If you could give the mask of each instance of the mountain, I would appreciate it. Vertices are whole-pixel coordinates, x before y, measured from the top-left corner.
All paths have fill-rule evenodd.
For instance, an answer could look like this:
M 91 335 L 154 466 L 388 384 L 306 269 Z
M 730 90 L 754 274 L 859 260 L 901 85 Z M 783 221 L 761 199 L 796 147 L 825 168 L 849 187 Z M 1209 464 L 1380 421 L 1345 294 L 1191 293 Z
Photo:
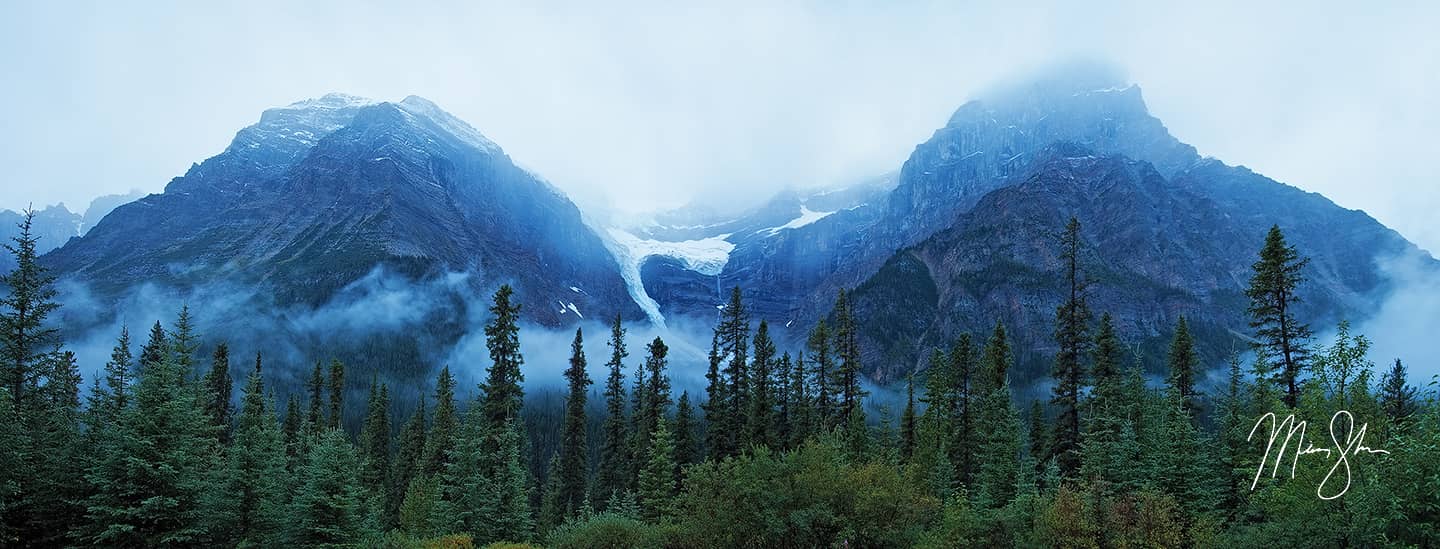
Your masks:
M 1053 353 L 1052 322 L 1059 295 L 1057 234 L 1072 214 L 1082 222 L 1091 254 L 1085 269 L 1095 281 L 1092 309 L 1114 313 L 1122 335 L 1155 365 L 1178 315 L 1190 317 L 1205 359 L 1215 365 L 1233 349 L 1244 349 L 1248 329 L 1243 291 L 1266 229 L 1277 223 L 1310 260 L 1303 311 L 1319 331 L 1341 318 L 1364 319 L 1394 287 L 1379 263 L 1393 257 L 1418 257 L 1433 268 L 1434 259 L 1362 212 L 1344 209 L 1325 198 L 1198 154 L 1148 112 L 1140 87 L 1094 67 L 1070 67 L 995 90 L 963 105 L 928 140 L 918 145 L 888 187 L 851 206 L 782 231 L 726 227 L 706 269 L 697 269 L 680 253 L 667 255 L 662 244 L 640 270 L 643 286 L 666 316 L 712 319 L 727 287 L 741 285 L 755 316 L 788 327 L 787 342 L 798 346 L 806 330 L 829 313 L 837 290 L 851 287 L 862 322 L 866 372 L 875 382 L 889 382 L 923 366 L 930 347 L 949 344 L 961 331 L 984 335 L 1000 319 L 1028 355 L 1019 357 L 1017 376 L 1026 381 L 1045 378 Z
M 482 298 L 501 282 L 513 283 L 528 320 L 552 327 L 572 322 L 580 315 L 641 317 L 600 237 L 585 224 L 577 207 L 546 181 L 514 164 L 500 147 L 466 124 L 425 99 L 412 96 L 398 102 L 378 102 L 337 93 L 265 111 L 257 124 L 241 129 L 225 151 L 194 166 L 159 193 L 118 207 L 79 238 L 43 257 L 59 273 L 88 284 L 92 292 L 112 299 L 144 283 L 183 290 L 222 283 L 260 287 L 276 306 L 317 307 L 377 270 L 419 282 L 462 272 L 470 282 L 464 296 Z

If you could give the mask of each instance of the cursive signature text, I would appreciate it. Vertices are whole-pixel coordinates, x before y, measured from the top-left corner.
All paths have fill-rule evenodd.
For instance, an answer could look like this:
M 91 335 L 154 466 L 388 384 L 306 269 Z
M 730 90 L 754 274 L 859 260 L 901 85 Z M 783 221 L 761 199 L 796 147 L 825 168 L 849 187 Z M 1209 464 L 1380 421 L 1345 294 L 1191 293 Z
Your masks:
M 1273 412 L 1262 415 L 1251 430 L 1247 440 L 1252 440 L 1264 422 L 1269 421 L 1269 433 L 1264 454 L 1252 482 L 1251 490 L 1255 489 L 1267 463 L 1272 464 L 1271 478 L 1275 478 L 1285 458 L 1287 449 L 1292 449 L 1290 478 L 1294 479 L 1299 458 L 1306 455 L 1321 454 L 1335 458 L 1335 462 L 1317 487 L 1317 496 L 1323 500 L 1332 500 L 1340 497 L 1348 491 L 1351 481 L 1350 457 L 1364 453 L 1373 454 L 1389 454 L 1387 450 L 1374 449 L 1364 445 L 1368 424 L 1362 424 L 1356 430 L 1354 416 L 1349 411 L 1340 410 L 1333 415 L 1328 425 L 1333 447 L 1317 447 L 1311 442 L 1306 440 L 1307 421 L 1297 421 L 1294 413 L 1281 420 Z M 1344 486 L 1334 491 L 1332 484 L 1338 483 L 1337 473 L 1343 474 Z M 1283 433 L 1284 439 L 1277 450 L 1274 445 Z M 1326 486 L 1331 486 L 1333 493 L 1327 493 Z M 1293 438 L 1295 447 L 1289 446 Z

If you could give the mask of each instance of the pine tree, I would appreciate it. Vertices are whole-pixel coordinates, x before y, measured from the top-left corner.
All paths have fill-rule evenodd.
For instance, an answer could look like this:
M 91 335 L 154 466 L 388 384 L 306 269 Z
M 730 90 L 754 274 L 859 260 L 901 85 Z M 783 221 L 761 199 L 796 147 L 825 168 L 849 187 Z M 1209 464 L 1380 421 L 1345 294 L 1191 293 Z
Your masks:
M 823 318 L 812 331 L 808 339 L 808 348 L 811 361 L 814 366 L 813 381 L 816 396 L 814 406 L 817 426 L 821 432 L 829 432 L 837 423 L 837 408 L 834 398 L 831 377 L 834 373 L 830 348 L 830 333 Z
M 721 358 L 725 361 L 721 373 L 725 380 L 726 407 L 720 427 L 727 433 L 726 456 L 737 451 L 746 443 L 745 420 L 749 411 L 752 381 L 748 361 L 749 356 L 750 322 L 742 300 L 740 287 L 736 286 L 732 290 L 730 300 L 721 313 L 721 320 L 716 329 Z
M 1008 370 L 1013 360 L 1004 325 L 997 322 L 994 332 L 984 349 L 980 369 L 979 397 L 976 403 L 976 429 L 978 448 L 975 458 L 978 468 L 976 472 L 972 496 L 978 507 L 989 508 L 1003 506 L 1014 497 L 1022 469 L 1018 464 L 1022 456 L 1019 419 L 1014 407 L 1008 380 Z
M 673 403 L 670 391 L 670 382 L 666 373 L 669 347 L 657 336 L 647 347 L 647 355 L 644 365 L 647 380 L 644 385 L 645 395 L 640 414 L 641 421 L 639 433 L 648 440 L 658 424 L 664 418 L 668 407 Z
M 751 384 L 750 408 L 747 412 L 746 439 L 750 445 L 773 447 L 777 446 L 774 432 L 776 395 L 773 387 L 772 370 L 776 348 L 769 334 L 768 323 L 763 320 L 759 323 L 753 342 L 753 359 L 750 366 Z
M 914 387 L 914 375 L 912 374 L 907 377 L 907 402 L 901 418 L 900 434 L 901 439 L 900 448 L 901 458 L 907 462 L 912 458 L 916 445 L 916 421 Z
M 578 328 L 573 342 L 569 368 L 563 372 L 569 387 L 560 455 L 556 501 L 557 511 L 562 519 L 575 516 L 586 497 L 586 484 L 588 463 L 586 435 L 586 405 L 588 386 L 592 384 L 586 371 L 587 363 L 583 348 L 582 330 Z
M 268 546 L 282 543 L 279 534 L 287 519 L 285 506 L 287 494 L 285 449 L 272 407 L 265 395 L 261 362 L 257 353 L 256 364 L 245 385 L 233 444 L 226 449 L 228 464 L 221 488 L 206 495 L 221 502 L 211 504 L 207 514 L 210 519 L 220 521 L 221 525 L 211 531 L 222 530 L 224 539 L 241 546 Z
M 1073 477 L 1079 468 L 1081 436 L 1080 419 L 1080 397 L 1085 374 L 1082 360 L 1087 352 L 1089 343 L 1088 327 L 1090 313 L 1085 296 L 1086 283 L 1081 272 L 1080 262 L 1083 244 L 1078 219 L 1071 217 L 1061 238 L 1061 259 L 1065 267 L 1067 299 L 1056 309 L 1056 325 L 1054 337 L 1058 347 L 1052 374 L 1056 381 L 1052 402 L 1058 410 L 1053 443 L 1049 449 L 1054 455 L 1063 477 Z M 1035 455 L 1037 462 L 1045 462 L 1049 455 Z
M 677 490 L 676 468 L 672 438 L 667 422 L 662 417 L 656 426 L 645 456 L 645 465 L 641 471 L 637 496 L 642 518 L 647 521 L 654 523 L 674 516 Z
M 1048 445 L 1052 440 L 1049 431 L 1042 403 L 1038 400 L 1033 400 L 1028 416 L 1029 424 L 1028 428 L 1029 454 L 1037 467 L 1036 473 L 1040 473 L 1047 463 L 1054 457 Z M 1058 465 L 1058 458 L 1053 460 Z
M 1390 419 L 1397 424 L 1405 422 L 1419 410 L 1417 402 L 1416 389 L 1407 383 L 1407 369 L 1401 360 L 1397 358 L 1390 369 L 1382 377 L 1380 389 L 1380 402 L 1383 410 Z
M 388 387 L 373 378 L 360 437 L 360 461 L 362 469 L 359 478 L 361 486 L 377 504 L 385 504 L 393 499 L 389 482 L 391 466 L 391 419 L 389 410 L 390 402 Z
M 60 306 L 54 300 L 57 291 L 53 288 L 54 277 L 37 260 L 36 243 L 40 239 L 31 232 L 35 210 L 26 208 L 19 225 L 20 233 L 12 238 L 13 244 L 7 243 L 5 247 L 15 258 L 17 266 L 10 272 L 0 276 L 0 283 L 8 290 L 0 301 L 0 344 L 0 358 L 4 361 L 3 386 L 9 388 L 11 401 L 21 409 L 26 409 L 30 390 L 35 387 L 39 374 L 38 370 L 45 354 L 58 339 L 58 329 L 47 325 L 46 318 Z
M 1194 343 L 1185 317 L 1181 316 L 1178 321 L 1170 347 L 1168 358 L 1170 372 L 1168 382 L 1183 410 L 1193 421 L 1197 419 L 1199 411 L 1199 396 L 1195 387 L 1195 371 L 1198 366 L 1198 360 L 1194 348 Z
M 447 365 L 441 371 L 437 378 L 435 397 L 436 406 L 429 434 L 424 437 L 425 447 L 416 476 L 430 477 L 443 472 L 450 459 L 450 454 L 455 445 L 459 421 L 457 416 L 454 393 L 455 381 Z
M 1307 342 L 1312 335 L 1309 326 L 1295 319 L 1293 308 L 1301 301 L 1296 291 L 1304 278 L 1301 272 L 1309 260 L 1301 257 L 1295 247 L 1287 244 L 1278 224 L 1269 230 L 1258 261 L 1251 266 L 1254 272 L 1246 293 L 1250 300 L 1251 327 L 1256 329 L 1257 353 L 1266 361 L 1272 363 L 1284 392 L 1283 403 L 1292 408 L 1296 407 L 1300 390 L 1298 378 L 1308 360 Z
M 76 480 L 81 476 L 84 438 L 80 429 L 81 414 L 79 396 L 80 375 L 74 353 L 62 350 L 57 340 L 51 351 L 37 364 L 38 384 L 32 388 L 27 408 L 18 409 L 21 434 L 15 442 L 19 447 L 19 457 L 4 467 L 18 469 L 21 474 L 17 482 L 18 498 L 0 504 L 0 509 L 13 506 L 19 508 L 0 516 L 11 524 L 1 530 L 15 530 L 26 545 L 47 546 L 68 543 L 67 532 L 85 511 L 76 503 L 84 494 Z
M 322 401 L 324 389 L 324 376 L 321 363 L 317 361 L 314 366 L 311 377 L 307 386 L 309 395 L 309 413 L 307 419 L 307 427 L 310 434 L 320 434 L 326 424 L 323 415 L 323 406 Z
M 484 504 L 481 508 L 482 528 L 477 534 L 477 541 L 484 543 L 497 541 L 524 542 L 530 539 L 534 525 L 526 486 L 527 474 L 521 462 L 521 437 L 516 419 L 500 426 L 494 436 L 497 452 L 494 456 L 497 464 L 482 493 Z
M 103 390 L 93 396 L 92 412 L 103 410 L 108 423 L 118 420 L 122 411 L 128 407 L 134 367 L 128 328 L 122 326 L 121 333 L 112 352 L 110 360 L 105 364 L 105 384 Z M 100 410 L 96 410 L 97 405 Z
M 846 292 L 842 289 L 838 292 L 835 307 L 835 319 L 834 346 L 835 358 L 840 362 L 836 366 L 836 386 L 840 393 L 838 415 L 843 418 L 850 418 L 857 409 L 861 409 L 861 400 L 866 393 L 861 389 L 859 381 L 861 368 L 860 352 L 855 318 Z
M 180 367 L 183 374 L 187 377 L 193 373 L 195 368 L 194 354 L 199 346 L 198 337 L 195 333 L 193 320 L 187 305 L 183 305 L 178 314 L 174 329 L 171 333 L 170 342 L 170 352 L 174 355 L 176 364 Z
M 954 378 L 954 405 L 957 425 L 953 440 L 948 444 L 951 451 L 950 458 L 957 471 L 955 480 L 968 487 L 973 481 L 976 440 L 973 427 L 975 417 L 974 408 L 975 396 L 973 388 L 976 375 L 976 353 L 970 334 L 964 332 L 957 339 L 949 353 L 950 369 Z
M 292 394 L 288 399 L 282 426 L 282 436 L 285 446 L 288 472 L 294 472 L 301 461 L 303 421 L 300 415 L 300 403 L 298 397 Z
M 683 391 L 678 400 L 675 425 L 675 460 L 677 467 L 681 468 L 685 466 L 697 463 L 699 459 L 699 452 L 696 446 L 697 442 L 694 432 L 695 428 L 695 422 L 693 410 L 687 391 Z
M 609 369 L 605 391 L 607 415 L 603 425 L 604 439 L 602 443 L 599 471 L 596 483 L 596 499 L 607 498 L 628 486 L 627 473 L 630 469 L 628 437 L 625 413 L 625 395 L 623 372 L 623 359 L 628 356 L 624 339 L 625 330 L 621 323 L 621 317 L 617 314 L 612 325 L 610 342 L 611 356 L 606 365 Z
M 343 424 L 344 372 L 344 364 L 337 359 L 332 359 L 329 370 L 329 428 L 333 430 L 341 429 Z
M 1112 484 L 1121 483 L 1136 476 L 1127 473 L 1135 457 L 1127 451 L 1134 446 L 1134 425 L 1131 419 L 1133 404 L 1126 399 L 1125 380 L 1120 365 L 1123 360 L 1123 348 L 1115 331 L 1112 317 L 1107 312 L 1101 318 L 1092 354 L 1092 373 L 1094 385 L 1086 405 L 1085 431 L 1081 451 L 1082 462 L 1081 473 L 1086 480 L 1100 479 Z M 1130 439 L 1125 439 L 1128 428 Z
M 233 411 L 231 400 L 233 383 L 229 371 L 229 361 L 228 344 L 220 343 L 213 354 L 211 368 L 204 378 L 204 386 L 206 391 L 205 410 L 221 444 L 228 444 L 231 430 L 231 418 Z M 260 359 L 257 353 L 257 365 Z
M 340 430 L 329 430 L 319 437 L 297 479 L 298 486 L 290 511 L 289 520 L 292 527 L 289 543 L 295 546 L 320 547 L 352 546 L 370 531 L 364 496 L 357 477 L 359 462 L 349 442 Z
M 776 410 L 769 430 L 773 433 L 774 441 L 778 448 L 788 449 L 792 436 L 791 432 L 793 417 L 792 401 L 793 391 L 791 385 L 793 378 L 793 363 L 789 353 L 785 351 L 776 363 L 776 369 L 772 386 L 776 394 Z
M 191 546 L 207 543 L 201 504 L 202 496 L 214 489 L 212 472 L 215 441 L 201 403 L 197 402 L 197 392 L 184 386 L 184 374 L 172 355 L 165 352 L 163 331 L 155 330 L 148 348 L 159 361 L 148 363 L 138 376 L 132 406 L 125 411 L 114 435 L 113 444 L 86 474 L 93 491 L 86 501 L 88 529 L 84 536 L 85 543 L 106 546 Z
M 425 400 L 422 396 L 418 405 L 401 432 L 396 455 L 389 476 L 389 498 L 386 504 L 385 523 L 403 526 L 401 508 L 407 496 L 411 493 L 412 481 L 420 474 L 426 449 L 426 409 Z
M 169 355 L 169 346 L 167 342 L 167 335 L 158 320 L 152 327 L 147 342 L 142 348 L 139 367 L 146 368 L 162 363 Z
M 1248 434 L 1245 396 L 1239 354 L 1233 354 L 1229 361 L 1227 389 L 1216 410 L 1221 457 L 1221 472 L 1225 480 L 1221 501 L 1221 508 L 1225 513 L 1225 520 L 1234 520 L 1242 510 L 1249 490 L 1249 468 L 1243 466 L 1249 451 L 1247 443 Z
M 519 416 L 524 394 L 520 384 L 524 379 L 521 367 L 523 360 L 520 350 L 518 321 L 521 307 L 518 303 L 512 303 L 513 290 L 508 284 L 501 286 L 493 296 L 493 304 L 489 309 L 493 317 L 485 327 L 486 343 L 492 362 L 485 382 L 481 387 L 484 393 L 483 405 L 485 425 L 498 429 L 508 424 L 510 420 Z
M 791 373 L 789 388 L 790 395 L 788 399 L 790 408 L 789 437 L 786 442 L 788 448 L 797 448 L 812 434 L 814 422 L 814 412 L 806 381 L 808 373 L 804 358 L 804 352 L 797 354 Z
M 730 423 L 728 413 L 729 408 L 726 383 L 719 370 L 722 360 L 719 349 L 719 334 L 718 329 L 712 337 L 712 346 L 708 356 L 707 385 L 707 401 L 701 405 L 706 419 L 705 442 L 706 451 L 711 458 L 718 459 L 734 454 L 734 449 L 732 443 L 733 427 Z

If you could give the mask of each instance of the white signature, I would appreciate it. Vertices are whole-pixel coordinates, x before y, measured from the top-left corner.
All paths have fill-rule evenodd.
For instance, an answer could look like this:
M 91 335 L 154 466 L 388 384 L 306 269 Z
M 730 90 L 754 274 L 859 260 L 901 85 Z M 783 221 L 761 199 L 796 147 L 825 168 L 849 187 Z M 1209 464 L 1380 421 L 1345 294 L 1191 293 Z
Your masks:
M 1368 424 L 1362 424 L 1357 430 L 1354 426 L 1354 416 L 1349 412 L 1341 409 L 1333 415 L 1328 426 L 1334 448 L 1315 446 L 1305 439 L 1307 421 L 1297 421 L 1293 413 L 1280 421 L 1274 412 L 1263 414 L 1253 427 L 1247 440 L 1251 440 L 1264 422 L 1270 419 L 1270 432 L 1264 456 L 1258 468 L 1251 487 L 1253 492 L 1271 456 L 1271 451 L 1280 434 L 1284 432 L 1285 438 L 1274 457 L 1271 476 L 1275 478 L 1292 438 L 1298 433 L 1293 454 L 1290 478 L 1294 479 L 1299 456 L 1319 453 L 1338 457 L 1315 491 L 1321 500 L 1332 500 L 1340 497 L 1348 491 L 1351 483 L 1349 456 L 1364 454 L 1390 454 L 1387 450 L 1373 449 L 1364 445 Z M 1343 467 L 1344 487 L 1327 496 L 1325 489 Z M 1343 445 L 1337 434 L 1337 423 L 1343 416 L 1345 437 Z

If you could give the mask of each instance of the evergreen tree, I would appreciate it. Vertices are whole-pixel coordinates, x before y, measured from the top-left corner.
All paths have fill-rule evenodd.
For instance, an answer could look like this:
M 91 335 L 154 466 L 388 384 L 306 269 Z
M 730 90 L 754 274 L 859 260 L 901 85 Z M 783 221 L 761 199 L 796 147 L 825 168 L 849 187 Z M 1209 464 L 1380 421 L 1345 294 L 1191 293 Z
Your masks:
M 719 459 L 733 454 L 734 450 L 732 442 L 733 428 L 728 415 L 729 406 L 726 383 L 719 370 L 722 360 L 719 349 L 719 334 L 718 329 L 712 337 L 712 346 L 708 356 L 707 383 L 707 400 L 702 405 L 706 421 L 705 442 L 706 450 L 711 458 Z
M 118 421 L 121 413 L 129 404 L 131 385 L 134 367 L 128 328 L 122 326 L 121 334 L 113 348 L 110 360 L 105 364 L 105 384 L 103 390 L 94 394 L 91 407 L 92 412 L 102 411 L 109 422 Z
M 443 472 L 450 459 L 450 454 L 455 445 L 459 421 L 457 414 L 454 393 L 455 381 L 447 366 L 442 368 L 437 380 L 435 395 L 436 406 L 429 434 L 424 437 L 425 447 L 417 475 L 429 477 Z
M 194 354 L 199 346 L 198 337 L 195 333 L 194 324 L 187 305 L 183 305 L 177 316 L 174 329 L 170 335 L 170 352 L 174 355 L 176 364 L 180 367 L 183 374 L 187 377 L 193 373 L 195 368 Z
M 477 541 L 484 542 L 506 541 L 515 542 L 524 542 L 530 539 L 534 525 L 526 486 L 527 474 L 521 462 L 521 438 L 516 419 L 500 426 L 494 436 L 497 464 L 482 493 L 484 503 L 480 511 L 482 529 L 477 532 Z
M 1051 461 L 1051 449 L 1047 446 L 1051 439 L 1044 412 L 1043 406 L 1039 400 L 1033 400 L 1028 416 L 1029 422 L 1028 430 L 1029 454 L 1037 467 L 1036 473 L 1040 473 L 1048 461 Z M 1052 460 L 1058 465 L 1058 458 Z
M 1234 520 L 1242 510 L 1249 490 L 1250 468 L 1243 465 L 1250 450 L 1247 443 L 1249 424 L 1239 355 L 1234 353 L 1229 360 L 1228 379 L 1226 391 L 1216 410 L 1221 457 L 1221 472 L 1225 480 L 1220 507 L 1226 520 Z
M 300 403 L 298 397 L 292 394 L 288 399 L 282 426 L 282 436 L 285 447 L 287 462 L 287 471 L 294 472 L 300 463 L 302 440 L 303 421 L 300 415 Z
M 287 495 L 285 448 L 272 406 L 265 396 L 261 363 L 258 353 L 256 364 L 244 387 L 240 412 L 232 445 L 226 449 L 228 464 L 221 488 L 208 494 L 213 500 L 207 513 L 209 519 L 219 521 L 220 525 L 212 530 L 224 532 L 221 538 L 241 546 L 271 546 L 281 543 L 280 533 L 288 518 L 285 507 Z
M 976 399 L 973 388 L 976 375 L 976 353 L 970 334 L 963 332 L 949 352 L 950 370 L 953 376 L 954 395 L 953 404 L 956 416 L 956 427 L 953 439 L 949 444 L 951 460 L 957 471 L 955 480 L 964 485 L 968 486 L 973 482 L 974 462 L 976 443 L 973 426 L 975 415 L 973 405 Z
M 1053 445 L 1049 450 L 1053 452 L 1063 477 L 1073 477 L 1079 468 L 1081 435 L 1080 420 L 1080 397 L 1085 374 L 1082 360 L 1088 350 L 1090 313 L 1084 293 L 1086 285 L 1079 267 L 1083 244 L 1078 219 L 1071 217 L 1061 238 L 1061 259 L 1064 264 L 1066 280 L 1067 299 L 1056 309 L 1056 325 L 1054 336 L 1058 349 L 1052 374 L 1056 381 L 1052 402 L 1058 409 Z M 1037 462 L 1044 462 L 1049 455 L 1034 455 Z
M 1115 330 L 1112 317 L 1107 312 L 1101 318 L 1092 354 L 1092 373 L 1094 385 L 1086 405 L 1087 414 L 1084 424 L 1085 431 L 1082 447 L 1082 476 L 1088 480 L 1100 480 L 1112 484 L 1123 483 L 1138 476 L 1128 473 L 1133 466 L 1138 448 L 1134 439 L 1133 404 L 1127 399 L 1126 383 L 1121 368 L 1124 350 Z
M 377 506 L 387 504 L 394 499 L 389 481 L 391 466 L 391 434 L 390 399 L 387 385 L 372 379 L 370 392 L 360 438 L 360 461 L 362 469 L 359 478 L 361 486 Z
M 1250 300 L 1251 327 L 1256 329 L 1257 354 L 1272 364 L 1278 376 L 1276 380 L 1284 390 L 1284 403 L 1291 408 L 1296 407 L 1300 389 L 1298 379 L 1308 359 L 1307 342 L 1311 335 L 1310 326 L 1295 319 L 1293 308 L 1301 301 L 1296 291 L 1304 278 L 1301 272 L 1309 260 L 1301 257 L 1295 247 L 1287 244 L 1278 224 L 1270 229 L 1260 253 L 1260 258 L 1252 267 L 1254 272 L 1246 293 Z
M 901 418 L 900 435 L 901 439 L 900 448 L 901 458 L 908 462 L 911 458 L 914 452 L 916 444 L 916 425 L 914 383 L 914 375 L 907 376 L 907 402 Z
M 791 438 L 791 433 L 793 417 L 791 400 L 793 393 L 791 385 L 793 378 L 793 363 L 789 353 L 785 352 L 776 363 L 776 369 L 772 386 L 776 394 L 776 408 L 770 428 L 775 443 L 779 448 L 788 449 Z
M 489 309 L 494 318 L 485 326 L 486 344 L 493 362 L 487 373 L 487 379 L 481 387 L 484 393 L 483 405 L 485 424 L 490 427 L 500 429 L 519 416 L 524 394 L 520 384 L 524 379 L 521 367 L 523 360 L 520 350 L 518 321 L 521 307 L 518 303 L 512 303 L 513 290 L 508 284 L 501 286 L 493 296 L 493 304 Z
M 814 423 L 814 414 L 806 380 L 808 374 L 804 358 L 804 352 L 798 353 L 791 371 L 789 386 L 789 400 L 790 414 L 787 444 L 787 448 L 797 448 L 811 435 Z
M 678 400 L 675 425 L 675 461 L 678 468 L 699 462 L 699 453 L 696 447 L 697 441 L 694 434 L 695 422 L 692 406 L 687 391 L 683 391 Z
M 340 430 L 343 423 L 344 371 L 344 364 L 337 359 L 332 359 L 329 369 L 329 422 L 328 427 L 333 430 Z
M 163 331 L 156 330 L 147 349 L 157 351 L 158 362 L 148 363 L 138 377 L 132 406 L 125 411 L 114 435 L 114 442 L 86 475 L 92 490 L 85 503 L 90 530 L 84 534 L 85 543 L 106 546 L 192 546 L 206 543 L 206 530 L 200 503 L 203 495 L 213 489 L 212 481 L 214 438 L 202 404 L 197 401 L 197 392 L 184 387 L 184 374 L 171 354 L 165 352 Z
M 231 398 L 233 383 L 229 371 L 229 356 L 227 343 L 220 343 L 213 354 L 211 368 L 204 378 L 205 396 L 205 410 L 221 444 L 229 444 L 232 410 Z M 260 359 L 257 353 L 257 365 Z M 177 344 L 177 349 L 181 346 Z
M 1005 505 L 1014 497 L 1022 469 L 1018 464 L 1022 458 L 1019 420 L 1013 404 L 1008 381 L 1008 371 L 1013 359 L 1005 329 L 1002 323 L 997 322 L 994 332 L 984 349 L 980 369 L 979 397 L 976 403 L 976 437 L 978 447 L 975 458 L 978 468 L 976 472 L 972 497 L 979 508 L 993 508 Z
M 630 469 L 628 438 L 625 413 L 625 394 L 623 374 L 623 359 L 628 356 L 624 339 L 625 331 L 618 313 L 612 325 L 610 342 L 611 356 L 606 365 L 609 369 L 605 391 L 607 415 L 603 425 L 604 438 L 602 445 L 598 477 L 596 482 L 597 498 L 607 498 L 614 493 L 621 491 L 628 485 L 627 473 Z
M 830 349 L 830 333 L 823 318 L 812 331 L 807 341 L 809 354 L 814 370 L 812 377 L 816 395 L 814 405 L 817 427 L 823 432 L 827 432 L 835 426 L 837 421 L 832 382 L 830 378 L 835 374 Z
M 167 335 L 158 320 L 152 327 L 146 344 L 142 348 L 140 362 L 140 368 L 147 368 L 162 363 L 169 355 L 169 346 L 167 342 Z
M 289 520 L 292 527 L 289 543 L 295 546 L 318 547 L 353 546 L 370 531 L 365 499 L 356 474 L 359 469 L 358 459 L 345 435 L 340 430 L 329 430 L 321 435 L 300 471 L 297 480 L 298 487 L 291 506 Z
M 412 482 L 420 474 L 426 450 L 426 405 L 423 395 L 416 409 L 401 431 L 398 447 L 388 480 L 390 487 L 386 508 L 385 523 L 395 524 L 405 528 L 401 515 L 401 508 L 406 498 L 412 491 Z M 423 487 L 419 487 L 420 495 L 428 494 Z M 429 503 L 417 501 L 416 504 Z
M 670 390 L 670 384 L 666 371 L 668 360 L 668 347 L 660 337 L 656 337 L 647 347 L 647 355 L 644 365 L 647 380 L 644 385 L 645 398 L 639 414 L 640 420 L 638 432 L 648 440 L 661 420 L 665 417 L 666 412 L 672 401 Z M 648 442 L 641 449 L 648 446 Z
M 0 302 L 0 344 L 0 359 L 4 360 L 3 386 L 7 387 L 14 406 L 26 410 L 30 390 L 36 386 L 42 361 L 50 348 L 58 339 L 58 329 L 46 324 L 46 318 L 60 306 L 54 300 L 57 291 L 53 288 L 54 276 L 37 261 L 36 243 L 40 239 L 31 232 L 35 210 L 26 208 L 18 226 L 21 232 L 4 246 L 15 258 L 17 266 L 10 272 L 0 276 L 0 282 L 7 290 Z
M 1198 417 L 1200 397 L 1195 388 L 1195 371 L 1198 366 L 1198 360 L 1194 348 L 1194 343 L 1189 331 L 1185 316 L 1180 316 L 1170 347 L 1168 358 L 1170 372 L 1168 382 L 1183 410 L 1193 421 Z
M 309 403 L 309 413 L 307 419 L 307 427 L 311 435 L 321 433 L 326 423 L 323 416 L 323 406 L 322 401 L 324 389 L 324 376 L 321 364 L 318 360 L 314 366 L 308 385 Z
M 586 497 L 586 484 L 588 463 L 586 435 L 586 405 L 588 386 L 592 384 L 586 371 L 587 361 L 584 353 L 581 329 L 577 328 L 573 343 L 569 368 L 563 372 L 569 387 L 560 455 L 556 500 L 557 510 L 561 518 L 575 517 Z
M 750 408 L 747 412 L 747 442 L 753 445 L 775 447 L 777 442 L 774 434 L 776 396 L 774 391 L 772 366 L 776 348 L 770 336 L 767 322 L 763 320 L 759 324 L 753 343 L 753 359 L 750 366 L 751 384 Z
M 1380 388 L 1380 403 L 1386 415 L 1395 423 L 1403 423 L 1416 413 L 1418 409 L 1416 389 L 1407 383 L 1408 374 L 1406 366 L 1397 358 L 1390 369 L 1382 377 Z
M 845 290 L 841 289 L 837 295 L 835 309 L 834 354 L 839 363 L 836 367 L 836 386 L 840 393 L 838 417 L 846 418 L 851 417 L 856 409 L 861 409 L 861 400 L 865 394 L 859 383 L 861 364 L 856 321 Z
M 721 313 L 721 320 L 716 329 L 720 353 L 724 365 L 721 372 L 725 380 L 726 406 L 723 420 L 719 425 L 727 434 L 726 455 L 738 451 L 745 442 L 746 418 L 749 412 L 752 379 L 750 371 L 748 346 L 750 337 L 750 321 L 742 301 L 740 288 L 736 286 L 732 290 L 730 300 Z
M 677 493 L 677 483 L 673 441 L 666 421 L 662 417 L 655 429 L 647 451 L 645 465 L 641 470 L 637 498 L 643 520 L 654 523 L 675 515 L 675 497 Z

